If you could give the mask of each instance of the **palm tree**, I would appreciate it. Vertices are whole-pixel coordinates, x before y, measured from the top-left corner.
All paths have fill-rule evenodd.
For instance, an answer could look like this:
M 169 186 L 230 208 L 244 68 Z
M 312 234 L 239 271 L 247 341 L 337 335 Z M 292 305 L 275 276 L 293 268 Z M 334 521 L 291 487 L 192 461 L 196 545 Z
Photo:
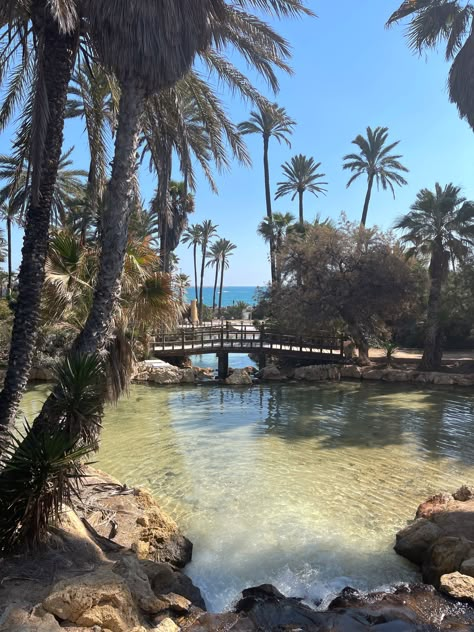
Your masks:
M 393 155 L 389 153 L 399 144 L 399 141 L 387 145 L 388 127 L 378 127 L 373 130 L 367 126 L 367 139 L 359 134 L 352 142 L 359 147 L 360 152 L 346 155 L 342 160 L 346 161 L 342 167 L 355 173 L 347 182 L 347 188 L 362 175 L 366 175 L 368 184 L 361 220 L 361 225 L 365 228 L 374 180 L 378 187 L 382 186 L 383 190 L 390 188 L 395 199 L 394 183 L 399 186 L 406 185 L 407 181 L 403 178 L 399 172 L 409 172 L 399 161 L 402 155 Z
M 203 305 L 203 289 L 205 265 L 206 265 L 207 250 L 210 240 L 217 235 L 217 231 L 218 225 L 214 225 L 211 220 L 204 220 L 201 226 L 201 253 L 202 257 L 201 262 L 201 267 L 199 291 L 199 318 L 202 323 Z
M 279 143 L 285 142 L 289 148 L 292 145 L 287 137 L 293 133 L 293 127 L 297 124 L 287 114 L 285 108 L 280 107 L 276 104 L 270 104 L 266 106 L 261 106 L 259 111 L 251 111 L 249 120 L 240 123 L 238 127 L 242 135 L 253 134 L 258 134 L 262 136 L 263 140 L 263 154 L 265 191 L 267 218 L 270 222 L 272 219 L 272 205 L 268 156 L 269 142 L 272 137 L 276 139 Z M 276 265 L 274 259 L 274 245 L 272 239 L 269 239 L 272 283 L 276 281 Z
M 291 227 L 294 224 L 295 218 L 291 213 L 274 213 L 271 221 L 270 222 L 267 216 L 259 225 L 257 232 L 262 236 L 264 240 L 268 242 L 272 239 L 275 249 L 275 262 L 276 280 L 279 284 L 281 281 L 281 271 L 278 258 L 280 252 L 287 232 Z
M 7 260 L 7 279 L 6 294 L 7 298 L 11 298 L 13 273 L 12 266 L 12 236 L 11 232 L 14 219 L 14 214 L 11 209 L 7 204 L 1 204 L 0 209 L 0 214 L 5 218 L 6 226 L 6 232 L 7 236 L 6 240 Z
M 474 85 L 465 78 L 471 76 L 471 70 L 474 59 L 474 5 L 470 3 L 462 3 L 458 0 L 405 0 L 398 9 L 390 17 L 387 24 L 391 25 L 411 15 L 411 21 L 407 31 L 410 47 L 420 53 L 425 49 L 436 48 L 442 40 L 446 40 L 446 60 L 453 60 L 449 74 L 448 88 L 450 101 L 456 104 L 461 117 L 467 120 L 472 129 L 474 129 Z
M 326 175 L 317 171 L 322 163 L 315 163 L 314 158 L 298 154 L 282 165 L 283 173 L 286 177 L 286 181 L 278 183 L 278 188 L 275 196 L 275 200 L 292 193 L 291 201 L 298 195 L 299 201 L 299 219 L 300 223 L 304 223 L 303 200 L 303 196 L 306 190 L 317 197 L 319 193 L 325 193 L 327 190 L 323 187 L 328 183 L 319 181 Z
M 184 305 L 184 300 L 186 291 L 191 285 L 190 277 L 183 273 L 179 273 L 175 278 L 176 285 L 178 290 L 179 298 L 181 304 Z
M 229 266 L 229 258 L 233 253 L 232 251 L 236 249 L 235 245 L 227 239 L 221 238 L 216 243 L 216 248 L 219 253 L 220 265 L 220 285 L 219 296 L 218 313 L 219 317 L 221 316 L 222 302 L 223 290 L 224 272 Z
M 169 272 L 169 258 L 178 245 L 182 235 L 188 224 L 188 215 L 194 212 L 194 196 L 187 191 L 185 182 L 170 180 L 168 187 L 168 191 L 166 209 L 158 208 L 158 195 L 154 201 L 154 213 L 158 220 L 160 243 L 160 253 L 162 264 L 162 268 L 165 272 Z
M 220 263 L 220 255 L 219 242 L 214 242 L 211 246 L 207 256 L 209 260 L 206 266 L 208 267 L 210 266 L 215 268 L 215 274 L 213 290 L 213 297 L 212 310 L 214 311 L 217 305 L 216 302 L 216 296 L 218 280 L 219 271 Z
M 196 301 L 199 301 L 198 279 L 197 264 L 197 250 L 198 246 L 201 246 L 202 240 L 202 226 L 199 224 L 193 224 L 185 231 L 182 238 L 182 242 L 188 244 L 188 248 L 192 246 L 193 248 L 194 277 L 195 287 L 195 293 Z
M 440 367 L 442 356 L 442 339 L 440 323 L 440 300 L 442 286 L 447 277 L 450 261 L 462 260 L 474 244 L 474 202 L 467 201 L 460 194 L 462 190 L 451 183 L 442 188 L 437 182 L 434 192 L 424 188 L 420 191 L 409 213 L 397 220 L 395 228 L 404 230 L 403 241 L 414 245 L 407 255 L 419 253 L 430 257 L 429 271 L 430 277 L 430 288 L 425 336 L 424 351 L 420 366 L 421 370 L 435 370 Z

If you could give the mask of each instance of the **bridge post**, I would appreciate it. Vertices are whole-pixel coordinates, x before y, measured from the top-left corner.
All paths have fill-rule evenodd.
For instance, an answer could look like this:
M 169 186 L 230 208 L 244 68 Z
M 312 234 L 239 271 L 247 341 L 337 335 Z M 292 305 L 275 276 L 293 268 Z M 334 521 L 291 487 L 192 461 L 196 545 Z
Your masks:
M 259 355 L 259 359 L 258 366 L 260 371 L 264 369 L 266 366 L 266 354 L 262 352 Z
M 228 370 L 229 369 L 228 354 L 227 352 L 220 352 L 216 354 L 218 361 L 218 379 L 226 379 L 229 373 Z

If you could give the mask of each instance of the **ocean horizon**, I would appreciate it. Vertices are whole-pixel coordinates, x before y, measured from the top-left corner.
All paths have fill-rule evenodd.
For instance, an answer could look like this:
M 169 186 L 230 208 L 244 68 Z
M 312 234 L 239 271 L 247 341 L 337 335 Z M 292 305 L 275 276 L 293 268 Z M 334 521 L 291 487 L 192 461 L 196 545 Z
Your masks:
M 255 296 L 258 286 L 224 286 L 222 294 L 222 306 L 225 307 L 230 306 L 239 301 L 243 301 L 249 305 L 253 305 L 257 302 Z M 205 305 L 212 306 L 213 296 L 213 286 L 203 286 L 203 301 Z M 186 298 L 188 302 L 195 298 L 195 289 L 194 286 L 188 289 L 186 293 Z M 217 289 L 216 296 L 216 301 L 218 304 L 219 296 L 219 289 Z

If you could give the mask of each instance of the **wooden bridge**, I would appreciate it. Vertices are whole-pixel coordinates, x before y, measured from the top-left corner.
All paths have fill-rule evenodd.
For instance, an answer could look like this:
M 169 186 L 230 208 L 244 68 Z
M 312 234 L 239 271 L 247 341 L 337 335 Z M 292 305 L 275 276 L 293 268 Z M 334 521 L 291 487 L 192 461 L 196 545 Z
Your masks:
M 217 325 L 193 327 L 185 326 L 174 332 L 158 334 L 154 340 L 154 352 L 157 357 L 179 357 L 206 354 L 216 354 L 218 358 L 218 377 L 226 377 L 228 373 L 228 353 L 241 353 L 258 355 L 260 369 L 265 366 L 267 356 L 281 356 L 301 358 L 307 360 L 312 360 L 316 363 L 339 363 L 344 357 L 344 336 L 333 332 L 321 332 L 311 337 L 285 334 L 264 326 L 258 328 L 252 325 L 239 324 L 228 321 Z

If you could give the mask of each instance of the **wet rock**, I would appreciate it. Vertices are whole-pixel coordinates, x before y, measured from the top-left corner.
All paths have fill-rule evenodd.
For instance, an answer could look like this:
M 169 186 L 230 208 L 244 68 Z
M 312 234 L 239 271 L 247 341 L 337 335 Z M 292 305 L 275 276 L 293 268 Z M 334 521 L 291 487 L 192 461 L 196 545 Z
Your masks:
M 184 597 L 174 592 L 171 592 L 164 595 L 160 595 L 160 599 L 164 601 L 169 609 L 179 614 L 187 614 L 190 610 L 192 605 L 190 601 Z
M 313 365 L 309 366 L 296 368 L 294 372 L 294 377 L 296 380 L 311 381 L 340 380 L 340 371 L 339 367 L 332 365 Z
M 376 369 L 369 367 L 363 367 L 362 370 L 362 378 L 365 380 L 382 380 L 386 373 L 386 369 Z
M 53 588 L 49 596 L 43 601 L 42 605 L 45 611 L 50 613 L 60 620 L 68 621 L 83 627 L 98 625 L 108 629 L 112 632 L 127 632 L 140 624 L 131 593 L 125 581 L 108 569 L 101 569 L 81 577 L 76 577 L 58 582 Z
M 421 565 L 425 559 L 428 551 L 435 541 L 442 535 L 442 530 L 430 521 L 424 518 L 420 518 L 397 533 L 396 538 L 395 551 L 415 564 Z
M 474 487 L 464 485 L 456 491 L 453 495 L 454 499 L 458 501 L 463 502 L 474 499 Z
M 155 614 L 167 609 L 169 602 L 159 598 L 153 591 L 148 577 L 139 560 L 134 555 L 125 555 L 114 565 L 113 572 L 121 576 L 125 581 L 135 601 L 140 609 L 148 614 Z
M 225 384 L 230 385 L 252 385 L 252 379 L 247 372 L 243 369 L 235 369 L 225 380 Z
M 181 383 L 195 383 L 196 379 L 195 374 L 192 368 L 184 368 L 180 370 L 181 378 Z
M 403 382 L 409 382 L 413 380 L 413 373 L 410 371 L 406 371 L 395 369 L 391 369 L 389 368 L 384 371 L 381 379 L 386 382 L 394 383 Z
M 474 555 L 474 542 L 462 537 L 445 536 L 437 539 L 429 550 L 428 554 L 423 562 L 422 568 L 423 578 L 425 582 L 438 586 L 441 575 L 449 574 L 459 570 L 464 560 L 468 559 Z
M 273 381 L 271 380 L 277 381 L 285 379 L 285 376 L 283 376 L 278 368 L 274 365 L 270 365 L 263 368 L 258 374 L 261 379 L 265 381 Z
M 168 564 L 162 563 L 156 563 L 149 560 L 142 560 L 140 563 L 143 570 L 148 576 L 152 589 L 155 595 L 165 595 L 171 593 L 175 593 L 181 595 L 187 599 L 193 604 L 201 609 L 205 609 L 205 604 L 199 588 L 195 586 L 190 578 Z
M 452 573 L 443 575 L 440 580 L 440 589 L 447 594 L 456 599 L 474 602 L 474 578 L 470 576 L 462 574 L 458 572 L 454 572 Z
M 435 513 L 440 511 L 444 511 L 449 503 L 453 501 L 453 495 L 446 493 L 441 493 L 435 495 L 431 497 L 426 501 L 420 504 L 417 510 L 416 518 L 429 518 Z
M 463 561 L 460 567 L 460 572 L 464 574 L 464 575 L 468 575 L 472 577 L 474 577 L 474 557 L 470 558 Z
M 356 365 L 348 365 L 340 367 L 340 374 L 341 378 L 361 379 L 362 375 L 362 371 L 360 367 Z

